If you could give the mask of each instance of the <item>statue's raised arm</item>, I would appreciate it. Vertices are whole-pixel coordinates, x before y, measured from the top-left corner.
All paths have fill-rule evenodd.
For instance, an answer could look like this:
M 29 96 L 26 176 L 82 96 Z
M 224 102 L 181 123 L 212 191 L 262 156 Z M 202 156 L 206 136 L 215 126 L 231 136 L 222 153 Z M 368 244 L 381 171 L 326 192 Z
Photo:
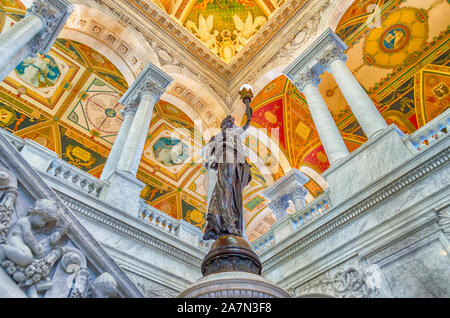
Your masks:
M 253 92 L 251 88 L 243 87 L 239 92 L 240 95 L 243 101 L 246 106 L 246 108 L 245 112 L 247 119 L 246 123 L 242 126 L 243 131 L 245 131 L 249 128 L 253 113 L 252 109 L 250 106 L 251 101 L 253 98 Z

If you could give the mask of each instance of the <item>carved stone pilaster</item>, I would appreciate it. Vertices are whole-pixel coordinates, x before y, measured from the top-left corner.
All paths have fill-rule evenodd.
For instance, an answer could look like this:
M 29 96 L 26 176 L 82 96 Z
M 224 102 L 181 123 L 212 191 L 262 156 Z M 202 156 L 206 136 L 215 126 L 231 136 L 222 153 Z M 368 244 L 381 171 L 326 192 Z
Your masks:
M 328 69 L 331 63 L 337 60 L 342 60 L 340 61 L 346 62 L 347 60 L 347 56 L 342 48 L 335 45 L 333 45 L 330 49 L 326 50 L 322 56 L 318 58 L 318 62 L 323 65 L 326 69 Z
M 53 45 L 61 30 L 64 26 L 74 7 L 71 3 L 65 0 L 34 0 L 31 6 L 27 10 L 27 15 L 34 15 L 43 21 L 43 30 L 35 36 L 28 44 L 28 49 L 30 54 L 36 54 L 39 52 L 47 54 Z

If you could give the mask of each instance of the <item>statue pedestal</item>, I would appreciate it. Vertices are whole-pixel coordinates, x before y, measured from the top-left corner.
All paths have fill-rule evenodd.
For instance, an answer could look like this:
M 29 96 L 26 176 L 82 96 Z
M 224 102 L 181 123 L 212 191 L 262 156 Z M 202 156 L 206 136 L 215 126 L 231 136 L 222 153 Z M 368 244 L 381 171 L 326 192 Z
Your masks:
M 216 240 L 211 247 L 209 252 L 204 259 L 201 268 L 203 276 L 224 272 L 246 272 L 256 274 L 261 274 L 262 265 L 258 257 L 254 252 L 246 239 L 240 236 L 234 235 L 224 235 Z
M 242 237 L 234 235 L 225 235 L 216 240 L 211 247 L 210 251 L 205 257 L 201 267 L 204 277 L 184 291 L 177 297 L 182 298 L 290 298 L 290 296 L 286 291 L 260 276 L 262 266 L 258 257 L 253 251 L 250 245 L 246 239 Z
M 179 295 L 178 298 L 290 298 L 290 294 L 261 276 L 255 274 L 244 272 L 223 272 L 221 273 L 213 274 L 202 278 Z

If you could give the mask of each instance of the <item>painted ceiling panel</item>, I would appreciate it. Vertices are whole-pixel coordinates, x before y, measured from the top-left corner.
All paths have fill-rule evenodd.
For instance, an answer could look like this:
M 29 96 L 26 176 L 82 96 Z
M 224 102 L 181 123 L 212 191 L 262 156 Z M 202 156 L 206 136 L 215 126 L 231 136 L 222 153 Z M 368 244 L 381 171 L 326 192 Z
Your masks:
M 184 0 L 180 1 L 170 0 L 151 0 L 163 10 L 195 36 L 213 52 L 222 58 L 224 62 L 229 63 L 240 50 L 247 44 L 250 39 L 268 20 L 272 14 L 285 0 Z

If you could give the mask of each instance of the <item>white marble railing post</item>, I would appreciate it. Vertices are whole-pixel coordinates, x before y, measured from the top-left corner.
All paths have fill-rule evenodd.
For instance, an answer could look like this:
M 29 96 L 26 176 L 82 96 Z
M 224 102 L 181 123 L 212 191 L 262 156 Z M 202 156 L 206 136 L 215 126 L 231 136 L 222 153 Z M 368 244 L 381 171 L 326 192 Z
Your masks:
M 145 185 L 135 177 L 139 166 L 147 137 L 150 124 L 155 104 L 170 84 L 172 79 L 154 65 L 150 63 L 131 86 L 122 98 L 120 102 L 128 107 L 132 106 L 137 107 L 135 115 L 130 112 L 123 124 L 118 137 L 112 150 L 108 159 L 107 169 L 102 176 L 110 183 L 108 191 L 106 195 L 105 200 L 116 207 L 134 216 L 138 216 L 140 194 Z
M 122 111 L 122 115 L 124 119 L 118 134 L 115 140 L 102 172 L 100 180 L 108 180 L 113 174 L 116 169 L 122 152 L 124 148 L 125 143 L 134 119 L 136 114 L 138 105 L 134 102 L 130 102 Z
M 372 101 L 359 82 L 345 64 L 347 57 L 342 48 L 335 45 L 333 45 L 330 49 L 326 50 L 323 55 L 318 60 L 333 76 L 350 107 L 358 122 L 368 138 L 372 137 L 378 132 L 388 127 L 384 119 Z
M 307 69 L 302 73 L 297 75 L 297 76 L 294 80 L 294 85 L 304 94 L 319 136 L 331 165 L 348 156 L 349 152 L 332 117 L 328 108 L 319 91 L 318 86 L 320 83 L 320 79 L 311 69 Z
M 14 69 L 25 57 L 36 54 L 39 52 L 47 54 L 60 32 L 73 9 L 73 5 L 69 2 L 65 0 L 35 0 L 27 11 L 26 17 L 4 32 L 0 34 L 0 82 L 14 70 Z

